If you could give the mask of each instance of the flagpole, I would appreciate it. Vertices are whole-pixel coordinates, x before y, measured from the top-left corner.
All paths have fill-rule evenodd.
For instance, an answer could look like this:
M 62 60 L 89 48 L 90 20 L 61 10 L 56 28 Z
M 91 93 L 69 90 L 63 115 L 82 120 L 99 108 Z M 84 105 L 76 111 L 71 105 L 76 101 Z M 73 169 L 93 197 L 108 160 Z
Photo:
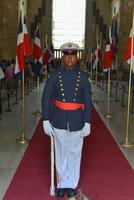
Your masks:
M 90 79 L 92 82 L 92 74 L 93 76 L 92 69 L 93 65 L 92 62 L 92 52 L 93 54 L 92 49 L 92 45 L 91 48 L 91 74 Z
M 96 63 L 95 76 L 95 95 L 94 96 L 98 95 L 97 94 L 97 84 L 98 80 L 97 75 L 98 71 L 97 70 L 97 65 Z M 99 101 L 96 99 L 95 98 L 93 102 L 96 103 Z
M 22 101 L 21 110 L 22 108 L 21 113 L 21 135 L 19 139 L 17 139 L 17 142 L 21 144 L 24 144 L 28 142 L 28 140 L 25 136 L 25 132 L 24 134 L 25 130 L 25 95 L 24 80 L 24 69 L 22 72 Z
M 94 96 L 96 97 L 98 89 L 97 91 L 98 76 L 97 78 L 98 72 L 98 34 L 97 36 L 97 54 L 96 55 L 97 59 L 95 60 L 96 64 L 95 73 L 95 95 Z M 99 103 L 99 102 L 96 98 L 95 100 L 94 98 L 93 103 Z
M 110 112 L 110 82 L 111 76 L 110 67 L 108 70 L 108 98 L 107 107 L 108 111 L 107 109 L 107 115 L 106 116 L 107 118 L 111 118 L 112 116 Z
M 25 136 L 25 132 L 24 134 L 25 130 L 25 95 L 24 80 L 24 69 L 23 67 L 22 74 L 22 87 L 21 89 L 22 93 L 22 97 L 21 112 L 21 123 L 20 121 L 21 125 L 21 129 L 20 132 L 21 130 L 20 139 L 19 137 L 16 141 L 21 144 L 24 144 L 28 142 L 28 140 Z M 21 16 L 19 16 L 21 20 L 20 19 L 22 31 L 23 33 L 24 29 L 23 31 L 24 19 L 24 9 L 25 3 L 21 0 L 17 3 L 19 3 L 18 6 L 19 6 L 18 8 L 20 12 L 19 11 L 20 15 Z M 22 19 L 23 21 L 23 26 L 22 23 Z M 23 15 L 23 19 L 22 17 Z M 24 49 L 23 50 L 24 52 Z
M 129 142 L 129 124 L 130 112 L 130 108 L 131 92 L 131 80 L 132 66 L 133 62 L 132 64 L 133 49 L 134 51 L 133 47 L 134 43 L 133 45 L 134 40 L 133 42 L 134 38 L 134 8 L 133 10 L 133 15 L 132 34 L 131 49 L 131 56 L 130 60 L 131 60 L 130 64 L 129 79 L 129 83 L 128 94 L 128 98 L 127 113 L 127 117 L 126 132 L 125 141 L 122 145 L 123 147 L 128 148 L 132 148 L 133 146 L 133 144 Z
M 45 80 L 49 79 L 48 78 L 47 65 L 45 65 Z M 47 45 L 48 39 L 47 34 L 46 33 L 45 38 L 46 47 L 47 49 Z
M 36 107 L 37 109 L 33 114 L 37 116 L 40 116 L 41 114 L 39 107 L 40 107 L 39 104 L 40 97 L 39 84 L 39 76 L 37 76 L 37 84 L 36 97 L 37 101 L 36 102 Z

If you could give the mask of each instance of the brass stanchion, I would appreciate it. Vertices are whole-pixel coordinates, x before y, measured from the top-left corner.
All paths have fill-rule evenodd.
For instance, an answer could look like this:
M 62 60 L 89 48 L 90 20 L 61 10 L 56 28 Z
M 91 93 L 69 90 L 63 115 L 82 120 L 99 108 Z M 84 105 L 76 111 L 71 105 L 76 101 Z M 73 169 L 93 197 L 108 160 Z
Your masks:
M 129 137 L 129 125 L 130 111 L 130 106 L 131 92 L 131 66 L 130 68 L 129 83 L 128 98 L 127 114 L 127 119 L 126 132 L 125 141 L 122 145 L 123 147 L 128 148 L 132 148 L 133 146 L 133 144 L 129 142 L 128 135 Z
M 36 103 L 36 107 L 37 109 L 33 114 L 37 116 L 41 115 L 41 113 L 39 107 L 40 94 L 39 87 L 39 76 L 37 76 L 37 88 L 36 92 L 37 90 L 36 95 L 36 100 L 37 98 Z
M 133 52 L 134 48 L 133 50 L 134 40 L 133 42 L 134 38 L 134 9 L 133 12 L 133 19 L 132 30 L 132 34 L 131 49 L 131 59 L 130 57 L 131 61 L 130 65 L 129 78 L 129 84 L 128 95 L 128 99 L 127 114 L 127 121 L 126 134 L 125 141 L 122 145 L 123 147 L 128 148 L 132 148 L 134 146 L 131 142 L 130 143 L 128 138 L 129 136 L 129 124 L 130 112 L 130 108 L 131 92 L 131 81 L 132 65 L 133 64 L 132 61 Z
M 22 98 L 21 113 L 21 137 L 18 139 L 17 140 L 18 143 L 23 144 L 27 143 L 28 141 L 28 140 L 25 136 L 24 131 L 25 133 L 25 95 L 24 80 L 24 69 L 22 72 Z
M 110 75 L 110 67 L 108 70 L 108 100 L 107 105 L 108 107 L 106 108 L 108 108 L 106 117 L 109 118 L 113 117 L 112 116 L 112 114 L 110 112 L 110 78 L 111 80 Z

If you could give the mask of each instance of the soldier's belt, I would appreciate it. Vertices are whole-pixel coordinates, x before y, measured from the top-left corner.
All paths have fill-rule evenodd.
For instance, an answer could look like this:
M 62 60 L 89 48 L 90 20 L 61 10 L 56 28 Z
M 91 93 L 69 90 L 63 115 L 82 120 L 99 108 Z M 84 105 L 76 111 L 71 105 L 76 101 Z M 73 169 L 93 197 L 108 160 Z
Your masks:
M 62 102 L 58 100 L 54 100 L 54 105 L 59 108 L 63 110 L 76 110 L 82 108 L 84 111 L 84 104 L 80 103 L 74 103 L 66 102 Z

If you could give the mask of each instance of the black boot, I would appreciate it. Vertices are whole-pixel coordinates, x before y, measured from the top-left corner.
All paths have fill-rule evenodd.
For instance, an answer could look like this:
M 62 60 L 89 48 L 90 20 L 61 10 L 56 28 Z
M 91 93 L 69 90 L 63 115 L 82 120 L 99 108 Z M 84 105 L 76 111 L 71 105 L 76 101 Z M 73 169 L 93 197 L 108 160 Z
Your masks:
M 64 197 L 65 192 L 65 188 L 58 188 L 56 191 L 56 197 Z
M 68 188 L 67 191 L 67 193 L 68 197 L 72 197 L 76 196 L 76 190 L 72 188 Z

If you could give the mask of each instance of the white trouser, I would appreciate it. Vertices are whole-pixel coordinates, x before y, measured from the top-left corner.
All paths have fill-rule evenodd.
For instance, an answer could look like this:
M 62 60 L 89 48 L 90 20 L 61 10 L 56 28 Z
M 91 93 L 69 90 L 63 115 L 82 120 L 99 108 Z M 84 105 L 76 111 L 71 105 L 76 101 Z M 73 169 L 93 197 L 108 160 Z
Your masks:
M 54 134 L 55 148 L 56 164 L 56 168 L 58 179 L 57 188 L 73 188 L 75 189 L 77 187 L 80 175 L 80 168 L 82 149 L 83 143 L 83 139 L 80 135 L 80 132 L 82 131 L 77 131 L 69 132 L 68 130 L 58 129 L 54 128 Z

